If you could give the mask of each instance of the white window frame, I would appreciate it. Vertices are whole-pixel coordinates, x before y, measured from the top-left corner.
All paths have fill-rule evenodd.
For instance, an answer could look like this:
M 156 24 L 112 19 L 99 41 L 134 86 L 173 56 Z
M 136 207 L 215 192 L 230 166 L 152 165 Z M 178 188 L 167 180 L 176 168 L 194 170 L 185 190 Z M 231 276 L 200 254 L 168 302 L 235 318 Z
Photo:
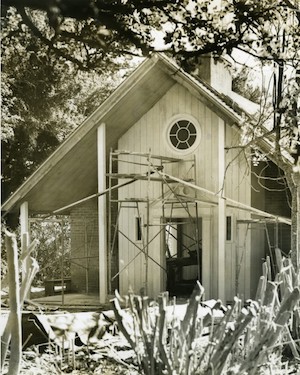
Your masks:
M 193 116 L 189 114 L 178 114 L 169 119 L 169 120 L 166 125 L 165 130 L 165 138 L 170 151 L 175 152 L 176 152 L 182 155 L 186 155 L 191 153 L 195 151 L 199 145 L 201 140 L 201 127 L 199 121 Z M 195 126 L 197 133 L 196 139 L 193 145 L 190 147 L 186 149 L 179 149 L 175 147 L 172 143 L 170 139 L 170 131 L 174 124 L 180 120 L 184 120 L 189 121 Z

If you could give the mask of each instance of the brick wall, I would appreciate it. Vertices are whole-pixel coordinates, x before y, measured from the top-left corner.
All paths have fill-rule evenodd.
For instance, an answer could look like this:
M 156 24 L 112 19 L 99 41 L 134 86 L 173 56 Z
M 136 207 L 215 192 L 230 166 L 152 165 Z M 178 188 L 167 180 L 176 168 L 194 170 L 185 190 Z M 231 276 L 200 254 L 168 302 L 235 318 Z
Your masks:
M 71 222 L 71 272 L 72 290 L 78 292 L 87 293 L 95 293 L 99 291 L 99 271 L 98 230 L 97 200 L 91 200 L 78 206 L 73 209 L 70 216 Z

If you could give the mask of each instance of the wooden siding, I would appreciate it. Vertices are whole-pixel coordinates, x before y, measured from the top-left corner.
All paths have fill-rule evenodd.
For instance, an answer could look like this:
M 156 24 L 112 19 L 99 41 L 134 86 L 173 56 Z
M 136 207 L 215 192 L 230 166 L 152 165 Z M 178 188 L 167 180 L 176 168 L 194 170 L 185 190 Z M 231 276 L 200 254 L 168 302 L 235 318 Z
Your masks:
M 47 171 L 43 175 L 41 183 L 31 182 L 32 186 L 28 194 L 29 208 L 31 212 L 51 212 L 66 205 L 74 202 L 97 191 L 97 174 L 95 173 L 97 169 L 96 148 L 96 135 L 94 132 L 92 137 L 84 137 L 80 142 L 81 152 L 76 147 L 71 149 L 65 156 L 64 159 L 58 161 L 55 165 L 54 161 Z
M 168 156 L 176 158 L 188 159 L 195 155 L 197 164 L 197 184 L 213 192 L 217 192 L 218 186 L 218 165 L 216 155 L 217 151 L 218 117 L 185 89 L 176 83 L 162 99 L 133 126 L 128 130 L 124 136 L 120 138 L 118 145 L 118 149 L 140 152 L 151 152 L 152 154 Z M 191 115 L 199 121 L 201 129 L 201 140 L 198 149 L 192 154 L 184 156 L 169 146 L 165 136 L 170 119 L 178 114 L 186 114 Z M 179 168 L 179 164 L 167 167 L 166 172 L 171 174 L 174 173 L 178 176 Z M 119 172 L 123 173 L 123 168 L 125 173 L 133 171 L 139 174 L 142 170 L 137 166 L 130 170 L 125 170 L 125 166 L 120 166 Z M 181 172 L 179 177 L 184 177 Z M 137 157 L 137 161 L 142 159 Z M 148 170 L 144 167 L 144 171 Z
M 96 154 L 97 140 L 96 131 L 98 126 L 104 122 L 107 126 L 106 152 L 112 147 L 116 147 L 118 138 L 158 101 L 175 82 L 170 73 L 178 68 L 174 65 L 171 72 L 161 69 L 166 64 L 159 58 L 155 56 L 146 60 L 116 89 L 113 94 L 98 107 L 57 149 L 25 182 L 3 205 L 3 211 L 12 210 L 17 211 L 22 201 L 28 201 L 30 212 L 48 213 L 61 208 L 80 199 L 97 192 L 97 159 Z M 70 213 L 66 210 L 65 214 Z
M 218 116 L 197 99 L 186 89 L 177 83 L 144 116 L 121 137 L 118 144 L 118 149 L 146 153 L 184 159 L 189 161 L 174 163 L 164 163 L 164 172 L 182 178 L 192 178 L 196 175 L 196 184 L 217 193 L 218 185 Z M 119 237 L 119 260 L 120 270 L 132 261 L 120 275 L 120 287 L 121 293 L 127 293 L 130 286 L 137 292 L 144 287 L 145 275 L 145 256 L 129 241 L 125 240 L 122 233 Z M 167 129 L 172 118 L 176 115 L 186 115 L 192 116 L 199 122 L 201 129 L 201 139 L 198 147 L 193 153 L 183 155 L 171 147 L 167 141 Z M 119 199 L 132 198 L 149 198 L 151 202 L 161 196 L 162 190 L 161 183 L 157 182 L 148 183 L 144 181 L 140 181 L 119 190 Z M 164 281 L 164 273 L 158 265 L 150 259 L 148 265 L 148 294 L 154 296 L 165 288 Z M 120 229 L 128 235 L 134 236 L 134 218 L 137 214 L 137 210 L 132 208 L 122 208 L 120 218 Z M 149 248 L 149 255 L 159 263 L 164 266 L 165 256 L 161 242 L 161 236 L 157 236 Z M 148 167 L 131 164 L 119 163 L 119 173 L 144 173 L 148 172 Z M 150 205 L 150 223 L 159 224 L 162 214 L 159 200 Z M 205 228 L 211 228 L 211 219 L 207 212 L 208 208 L 199 208 L 199 216 L 205 216 Z M 212 276 L 207 272 L 204 277 L 208 289 L 206 294 L 210 297 L 210 280 Z M 153 238 L 158 230 L 158 225 L 150 227 L 149 239 Z M 144 222 L 146 222 L 146 205 L 139 203 Z M 135 157 L 135 163 L 147 163 L 147 158 Z M 212 244 L 211 238 L 203 238 L 209 248 Z M 211 264 L 213 258 L 207 257 L 204 264 Z M 178 210 L 175 215 L 184 216 L 184 210 Z M 196 163 L 196 172 L 191 167 L 195 157 Z M 152 159 L 153 163 L 160 165 L 160 161 Z M 128 156 L 127 160 L 132 160 L 132 156 Z M 205 249 L 210 256 L 210 249 Z M 146 228 L 143 232 L 145 237 Z
M 226 279 L 231 281 L 226 286 L 226 296 L 227 300 L 232 300 L 232 296 L 237 295 L 245 299 L 254 297 L 256 290 L 258 281 L 262 271 L 262 260 L 264 256 L 263 233 L 255 224 L 248 222 L 251 218 L 251 214 L 244 210 L 239 210 L 232 208 L 227 208 L 226 215 L 231 215 L 234 229 L 232 235 L 232 241 L 226 241 L 226 270 L 227 274 Z M 227 166 L 225 180 L 225 195 L 230 198 L 246 204 L 251 205 L 251 201 L 253 178 L 251 178 L 251 166 L 244 151 L 238 148 L 233 148 L 239 144 L 239 133 L 236 129 L 226 126 L 226 162 Z
M 192 178 L 196 176 L 195 184 L 216 193 L 219 189 L 219 147 L 218 143 L 219 129 L 224 123 L 216 114 L 180 84 L 176 84 L 133 126 L 119 139 L 118 149 L 185 159 L 185 162 L 164 164 L 164 172 L 182 178 Z M 232 300 L 233 296 L 237 294 L 242 298 L 247 299 L 253 294 L 260 271 L 259 267 L 262 256 L 261 249 L 251 250 L 251 227 L 239 222 L 250 218 L 250 213 L 246 211 L 227 206 L 224 215 L 232 217 L 232 240 L 225 243 L 225 300 Z M 218 239 L 219 235 L 218 220 L 218 209 L 215 205 L 199 204 L 199 216 L 203 219 L 204 226 L 209 233 L 204 234 L 203 241 L 207 246 L 203 249 L 203 282 L 206 289 L 207 298 L 218 297 L 219 288 L 218 279 L 219 263 L 220 259 Z M 224 177 L 224 193 L 227 197 L 246 204 L 251 205 L 251 176 L 245 156 L 239 149 L 225 150 L 225 163 L 226 173 Z M 131 286 L 138 293 L 145 285 L 145 256 L 132 243 L 119 235 L 119 255 L 120 269 L 127 267 L 120 275 L 120 293 L 126 293 Z M 199 145 L 192 153 L 183 155 L 168 144 L 167 139 L 167 130 L 171 119 L 176 115 L 191 115 L 199 122 L 201 129 L 201 139 Z M 161 196 L 162 189 L 160 182 L 152 182 L 140 181 L 119 190 L 119 199 L 132 198 L 149 198 L 151 202 Z M 164 273 L 159 266 L 149 259 L 147 293 L 154 296 L 165 288 L 164 279 Z M 128 235 L 133 236 L 135 222 L 134 218 L 137 214 L 137 210 L 132 208 L 123 208 L 120 214 L 120 229 Z M 149 248 L 149 255 L 162 265 L 166 258 L 158 236 Z M 224 148 L 237 145 L 239 141 L 239 131 L 225 124 L 225 143 Z M 146 173 L 148 169 L 147 165 L 143 166 L 132 164 L 119 163 L 119 173 Z M 160 201 L 156 200 L 150 207 L 150 224 L 154 219 L 158 222 L 161 215 Z M 146 208 L 145 204 L 138 203 L 145 223 L 146 221 Z M 148 164 L 146 158 L 135 156 L 135 162 Z M 149 239 L 153 237 L 158 230 L 156 226 L 151 226 Z M 197 192 L 197 197 L 206 200 L 211 200 L 211 198 Z M 196 167 L 194 171 L 191 167 L 192 160 L 196 160 Z M 183 211 L 176 214 L 185 216 Z M 132 156 L 127 156 L 128 160 L 132 160 Z M 255 278 L 251 278 L 251 274 L 255 274 Z M 156 164 L 160 162 L 151 160 Z

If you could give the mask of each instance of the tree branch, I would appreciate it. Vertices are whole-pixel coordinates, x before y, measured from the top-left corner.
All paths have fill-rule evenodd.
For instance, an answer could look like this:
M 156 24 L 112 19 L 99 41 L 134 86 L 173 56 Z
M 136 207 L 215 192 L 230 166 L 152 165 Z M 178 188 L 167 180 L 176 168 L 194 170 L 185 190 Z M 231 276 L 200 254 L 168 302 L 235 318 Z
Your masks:
M 98 19 L 100 12 L 110 13 L 111 15 L 120 14 L 127 15 L 131 13 L 135 10 L 140 10 L 146 8 L 151 8 L 162 9 L 168 5 L 173 4 L 173 1 L 167 0 L 146 0 L 142 1 L 138 0 L 132 0 L 127 2 L 117 1 L 112 2 L 105 0 L 88 1 L 84 0 L 65 0 L 61 1 L 43 0 L 44 1 L 36 0 L 2 0 L 2 5 L 15 7 L 16 9 L 27 7 L 32 9 L 44 11 L 48 13 L 51 9 L 56 8 L 60 11 L 61 16 L 75 19 L 79 21 L 85 20 L 89 18 Z
M 244 145 L 233 146 L 229 147 L 225 147 L 225 150 L 234 149 L 245 149 L 250 147 L 261 140 L 263 140 L 270 136 L 271 135 L 275 133 L 275 129 L 273 129 L 265 133 L 260 136 L 254 138 L 249 141 L 249 142 Z
M 67 54 L 60 49 L 54 46 L 53 42 L 43 35 L 40 30 L 36 27 L 27 14 L 24 8 L 19 8 L 17 9 L 20 14 L 21 15 L 25 25 L 31 30 L 36 37 L 37 37 L 59 56 L 74 63 L 76 65 L 81 69 L 83 70 L 87 70 L 87 68 L 83 63 L 83 62 L 68 54 Z

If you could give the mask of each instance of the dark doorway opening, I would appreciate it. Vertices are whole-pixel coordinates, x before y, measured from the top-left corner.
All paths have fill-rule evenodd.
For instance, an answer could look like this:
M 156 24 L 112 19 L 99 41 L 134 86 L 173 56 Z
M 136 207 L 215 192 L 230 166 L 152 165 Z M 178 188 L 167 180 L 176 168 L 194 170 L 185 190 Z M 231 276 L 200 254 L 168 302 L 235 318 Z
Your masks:
M 201 281 L 202 249 L 202 222 L 201 218 L 171 218 L 166 220 L 165 233 L 166 258 L 167 276 L 167 289 L 171 295 L 181 296 L 184 297 L 189 296 L 192 292 L 197 280 Z

